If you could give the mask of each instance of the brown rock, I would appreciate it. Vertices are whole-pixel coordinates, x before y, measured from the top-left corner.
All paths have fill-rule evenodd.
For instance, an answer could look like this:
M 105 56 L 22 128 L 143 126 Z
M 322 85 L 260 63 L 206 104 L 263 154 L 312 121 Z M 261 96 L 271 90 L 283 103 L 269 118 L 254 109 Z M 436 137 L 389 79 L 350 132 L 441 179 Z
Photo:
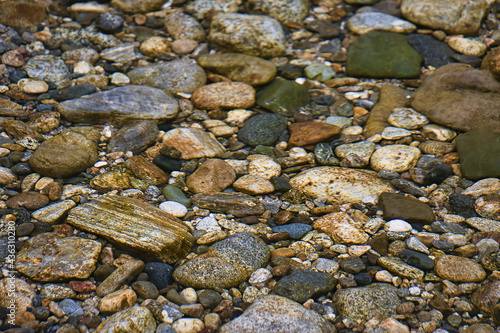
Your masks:
M 2 63 L 11 66 L 15 67 L 19 67 L 25 64 L 25 62 L 22 53 L 17 50 L 12 50 L 4 53 L 1 58 Z
M 500 84 L 491 73 L 485 70 L 476 70 L 469 65 L 453 63 L 443 66 L 425 79 L 412 97 L 411 106 L 434 122 L 438 124 L 462 131 L 469 131 L 473 129 L 481 129 L 500 133 Z
M 45 7 L 42 2 L 38 2 L 25 0 L 13 0 L 0 3 L 0 19 L 0 23 L 10 26 L 24 28 L 33 27 L 42 22 L 46 17 Z
M 481 69 L 486 70 L 490 72 L 494 75 L 497 80 L 500 79 L 500 47 L 498 47 L 491 49 L 485 56 L 481 64 Z
M 181 159 L 189 159 L 207 157 L 215 157 L 225 152 L 225 148 L 217 141 L 214 135 L 198 128 L 178 128 L 168 131 L 163 137 L 163 143 L 180 151 L 182 155 Z
M 137 299 L 137 295 L 133 290 L 129 289 L 122 289 L 111 293 L 105 296 L 101 301 L 99 305 L 99 309 L 101 313 L 108 315 L 123 310 L 132 306 L 136 303 Z
M 234 182 L 233 186 L 235 190 L 252 195 L 257 195 L 270 193 L 274 192 L 274 187 L 269 180 L 257 175 L 244 175 Z
M 487 312 L 485 313 L 490 313 L 496 303 L 497 304 L 500 300 L 500 280 L 490 281 L 483 285 L 474 292 L 471 297 L 471 302 L 478 308 L 482 311 Z
M 90 293 L 96 290 L 96 287 L 94 283 L 82 281 L 71 281 L 70 280 L 69 285 L 75 292 L 80 293 Z
M 37 132 L 33 130 L 25 123 L 21 121 L 15 120 L 7 120 L 2 123 L 3 128 L 6 132 L 13 137 L 20 139 L 27 138 L 25 137 L 31 138 L 37 141 L 43 141 L 44 137 Z
M 305 146 L 314 144 L 322 142 L 331 139 L 340 133 L 341 127 L 331 124 L 320 122 L 297 122 L 289 125 L 290 137 L 289 141 L 289 145 L 294 146 Z
M 125 162 L 125 166 L 138 178 L 147 182 L 153 185 L 162 185 L 168 183 L 168 177 L 166 173 L 151 162 L 143 156 L 133 156 Z
M 239 82 L 220 82 L 216 83 L 210 84 L 197 89 L 193 94 L 191 100 L 197 108 L 209 110 L 220 108 L 229 109 L 239 109 L 237 108 L 246 109 L 252 107 L 255 103 L 255 89 L 251 86 L 245 83 Z
M 362 229 L 362 224 L 353 220 L 346 212 L 335 212 L 319 218 L 315 220 L 312 227 L 326 233 L 331 236 L 334 241 L 341 244 L 363 244 L 368 241 L 369 237 Z
M 23 207 L 29 210 L 36 210 L 40 208 L 45 207 L 49 202 L 49 198 L 41 193 L 30 191 L 26 191 L 28 192 L 23 192 L 12 197 L 6 201 L 7 206 L 12 209 L 18 209 Z
M 192 203 L 198 207 L 208 209 L 212 211 L 232 214 L 237 217 L 241 217 L 251 215 L 261 215 L 265 210 L 263 204 L 257 199 L 246 194 L 238 193 L 219 193 L 214 195 L 200 194 L 196 194 L 191 197 Z
M 26 112 L 21 105 L 6 99 L 0 99 L 0 116 L 14 117 L 18 117 L 26 114 Z
M 202 164 L 201 164 L 195 172 L 187 178 L 186 184 L 192 193 L 197 193 L 212 194 L 220 192 L 233 184 L 236 178 L 236 175 L 233 168 L 228 163 L 223 160 L 217 159 L 209 159 Z
M 28 307 L 32 307 L 32 301 L 36 294 L 36 292 L 31 285 L 22 279 L 16 278 L 11 279 L 9 278 L 5 278 L 0 281 L 0 307 L 8 308 L 10 304 L 11 297 L 8 297 L 12 292 L 11 288 L 14 287 L 15 295 L 15 309 L 17 313 L 21 313 L 25 311 Z
M 465 283 L 468 282 L 480 282 L 486 278 L 486 273 L 481 265 L 469 259 L 450 255 L 441 255 L 436 258 L 434 270 L 439 277 L 455 282 Z

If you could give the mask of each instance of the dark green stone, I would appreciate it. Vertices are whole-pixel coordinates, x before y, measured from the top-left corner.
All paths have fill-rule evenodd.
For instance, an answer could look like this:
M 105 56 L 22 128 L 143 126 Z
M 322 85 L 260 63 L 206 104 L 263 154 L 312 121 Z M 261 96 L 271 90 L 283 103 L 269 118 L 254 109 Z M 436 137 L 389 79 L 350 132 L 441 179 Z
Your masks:
M 406 263 L 409 265 L 416 267 L 423 270 L 431 270 L 434 266 L 434 261 L 430 257 L 423 253 L 407 249 L 405 249 L 399 253 L 400 258 Z
M 246 121 L 244 126 L 239 131 L 238 136 L 241 141 L 250 146 L 266 145 L 266 146 L 274 144 L 282 133 L 287 129 L 287 120 L 283 116 L 276 114 L 259 114 L 252 117 Z
M 180 203 L 187 207 L 191 207 L 191 200 L 186 196 L 182 190 L 175 186 L 171 185 L 167 185 L 163 188 L 162 193 L 166 200 L 175 201 Z
M 270 84 L 266 86 L 257 94 L 256 103 L 257 105 L 274 113 L 284 116 L 292 116 L 294 111 L 298 111 L 300 107 L 309 103 L 310 99 L 308 91 L 305 87 L 298 84 L 293 81 L 286 80 L 281 78 L 275 78 Z
M 456 141 L 458 154 L 459 152 L 461 170 L 464 177 L 473 180 L 477 180 L 485 178 L 500 178 L 500 134 L 498 134 L 484 130 L 472 130 L 457 137 Z
M 436 219 L 430 206 L 414 198 L 403 196 L 405 195 L 383 192 L 379 198 L 379 207 L 383 210 L 384 218 L 387 221 L 394 219 L 401 219 L 411 223 L 431 223 Z
M 282 278 L 276 285 L 275 290 L 276 294 L 286 297 L 300 303 L 304 303 L 310 298 L 316 297 L 327 293 L 333 290 L 337 284 L 337 280 L 329 274 L 320 272 L 308 271 L 298 271 Z
M 281 192 L 283 193 L 288 191 L 292 188 L 290 184 L 289 180 L 282 177 L 273 176 L 270 180 L 273 186 L 277 192 Z
M 168 172 L 177 171 L 181 169 L 181 162 L 175 159 L 168 157 L 164 155 L 158 155 L 158 156 L 154 158 L 153 163 L 161 169 L 166 172 Z
M 420 73 L 422 58 L 409 44 L 405 36 L 401 34 L 388 32 L 374 31 L 358 37 L 349 48 L 347 54 L 346 69 L 347 75 L 358 77 L 385 78 L 411 78 L 418 77 Z

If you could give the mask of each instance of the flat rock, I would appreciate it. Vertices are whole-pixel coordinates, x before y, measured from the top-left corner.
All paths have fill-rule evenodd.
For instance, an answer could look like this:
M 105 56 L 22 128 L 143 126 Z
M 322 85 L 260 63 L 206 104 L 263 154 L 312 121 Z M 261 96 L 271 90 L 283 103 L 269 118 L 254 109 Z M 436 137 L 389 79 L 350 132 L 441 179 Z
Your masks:
M 151 333 L 155 331 L 156 327 L 156 322 L 151 312 L 146 308 L 135 304 L 133 307 L 126 309 L 114 314 L 99 325 L 96 329 L 95 333 L 117 333 L 124 332 L 147 333 Z
M 58 110 L 64 118 L 72 122 L 95 123 L 101 124 L 108 122 L 122 122 L 134 120 L 153 120 L 157 122 L 163 122 L 175 118 L 178 111 L 178 104 L 176 100 L 160 89 L 145 86 L 129 85 L 115 88 L 105 91 L 92 94 L 76 99 L 65 101 L 59 104 Z M 147 100 L 143 96 L 148 96 Z
M 409 45 L 406 36 L 392 32 L 375 31 L 359 36 L 350 46 L 347 53 L 346 70 L 346 75 L 357 77 L 384 78 L 411 78 L 420 76 L 420 64 L 423 58 Z
M 443 30 L 451 35 L 466 34 L 474 34 L 478 31 L 481 22 L 490 8 L 490 2 L 483 0 L 459 0 L 447 3 L 431 0 L 403 0 L 401 4 L 401 11 L 404 17 L 413 23 L 437 30 Z
M 377 317 L 381 319 L 389 317 L 395 314 L 397 308 L 401 302 L 397 293 L 397 288 L 389 284 L 375 283 L 365 287 L 346 288 L 336 291 L 333 297 L 333 301 L 338 312 L 341 317 L 349 319 L 359 324 L 365 323 L 369 318 Z
M 473 293 L 471 297 L 471 301 L 477 308 L 486 313 L 491 313 L 492 309 L 493 309 L 494 305 L 498 303 L 500 299 L 500 280 L 494 281 L 489 281 L 485 283 L 485 284 L 481 286 Z
M 189 227 L 173 216 L 147 203 L 128 197 L 110 196 L 97 198 L 89 202 L 74 208 L 69 212 L 67 223 L 86 231 L 102 236 L 123 246 L 148 254 L 168 263 L 174 263 L 180 258 L 184 257 L 191 249 L 193 242 Z
M 253 195 L 266 194 L 274 192 L 274 187 L 270 180 L 257 175 L 252 175 L 244 175 L 236 180 L 233 184 L 233 188 L 238 191 L 248 194 Z
M 236 233 L 229 237 L 216 243 L 209 248 L 207 252 L 195 258 L 176 268 L 173 275 L 174 279 L 179 283 L 185 286 L 201 289 L 208 288 L 208 289 L 236 287 L 242 282 L 246 281 L 250 276 L 253 271 L 266 265 L 270 257 L 270 253 L 266 244 L 258 237 L 248 233 Z
M 304 146 L 311 145 L 329 140 L 339 134 L 342 128 L 338 126 L 331 124 L 320 122 L 296 122 L 288 126 L 290 134 L 289 144 L 291 147 L 296 146 Z
M 265 0 L 250 0 L 246 2 L 246 7 L 251 14 L 258 14 L 267 15 L 276 19 L 283 24 L 286 24 L 292 22 L 302 22 L 309 12 L 310 3 L 306 0 L 275 0 L 271 1 Z
M 385 221 L 386 220 L 401 219 L 408 222 L 412 223 L 412 222 L 429 224 L 435 221 L 435 217 L 431 207 L 425 203 L 417 199 L 394 193 L 382 193 L 379 197 L 378 205 L 383 211 Z
M 0 99 L 0 116 L 14 117 L 18 117 L 26 114 L 26 112 L 21 105 L 12 101 L 5 99 Z
M 294 112 L 299 110 L 299 108 L 309 103 L 310 99 L 309 94 L 307 89 L 293 81 L 288 80 L 278 77 L 269 84 L 261 89 L 257 95 L 256 104 L 261 107 L 274 113 L 287 117 L 292 116 Z
M 233 184 L 236 178 L 236 175 L 233 168 L 226 161 L 219 159 L 209 159 L 200 165 L 194 173 L 187 177 L 186 184 L 191 192 L 195 193 L 212 194 L 220 192 Z
M 49 198 L 45 195 L 38 192 L 32 191 L 27 191 L 15 195 L 7 200 L 6 203 L 7 207 L 14 209 L 18 209 L 23 207 L 29 210 L 36 210 L 40 208 L 45 207 L 49 202 Z
M 206 38 L 206 34 L 202 26 L 196 19 L 189 15 L 181 11 L 175 11 L 165 17 L 165 27 L 168 32 L 174 39 L 179 40 L 193 40 L 199 42 L 203 42 Z
M 117 290 L 125 284 L 129 282 L 135 278 L 138 274 L 142 272 L 145 266 L 144 262 L 139 260 L 132 260 L 127 261 L 121 265 L 116 269 L 98 286 L 96 290 L 96 294 L 100 297 L 105 296 Z
M 238 217 L 250 215 L 259 215 L 263 213 L 265 209 L 262 203 L 258 200 L 250 195 L 239 193 L 219 193 L 214 195 L 200 194 L 196 194 L 190 198 L 193 204 L 201 208 L 209 209 L 210 211 L 228 213 Z
M 374 31 L 385 31 L 397 33 L 410 33 L 416 30 L 416 26 L 409 22 L 388 14 L 380 12 L 359 12 L 354 15 L 348 20 L 346 25 L 349 30 L 359 35 L 365 34 Z
M 63 201 L 57 202 L 37 210 L 32 213 L 32 217 L 36 219 L 41 222 L 47 223 L 54 224 L 61 221 L 62 219 L 66 217 L 68 211 L 72 208 L 76 206 L 76 203 L 72 200 L 65 200 Z
M 385 257 L 380 257 L 377 261 L 379 265 L 388 270 L 392 273 L 404 278 L 413 279 L 423 279 L 424 275 L 423 271 L 406 263 L 399 258 L 393 257 L 387 257 L 383 256 Z
M 425 79 L 412 97 L 411 107 L 428 117 L 433 122 L 456 130 L 467 131 L 474 129 L 486 130 L 500 133 L 500 84 L 491 73 L 485 70 L 477 70 L 467 64 L 454 64 L 444 65 Z
M 266 58 L 284 55 L 285 51 L 285 41 L 283 29 L 278 21 L 270 17 L 262 15 L 254 15 L 235 13 L 221 13 L 213 17 L 210 28 L 209 41 L 213 43 L 226 51 L 233 52 L 237 52 Z M 261 46 L 266 44 L 266 48 Z
M 198 57 L 197 61 L 202 67 L 213 72 L 223 75 L 234 81 L 243 82 L 253 86 L 263 85 L 270 82 L 276 76 L 277 68 L 272 62 L 255 56 L 237 53 L 219 53 L 217 54 L 208 54 Z
M 108 143 L 107 150 L 109 152 L 124 152 L 131 151 L 135 155 L 140 153 L 153 144 L 154 144 L 158 136 L 159 130 L 157 124 L 151 120 L 147 120 L 143 121 L 139 121 L 132 124 L 121 127 L 110 139 Z
M 145 13 L 160 10 L 161 6 L 167 1 L 165 0 L 147 0 L 139 2 L 132 0 L 112 0 L 111 5 L 118 10 L 128 13 Z
M 243 314 L 237 318 L 224 325 L 220 329 L 220 333 L 244 332 L 246 330 L 250 330 L 254 332 L 274 332 L 278 333 L 301 332 L 315 333 L 336 332 L 335 327 L 329 322 L 320 316 L 317 312 L 307 309 L 300 304 L 293 301 L 287 298 L 275 295 L 268 295 L 257 299 L 251 306 L 247 308 Z
M 56 56 L 50 55 L 38 55 L 31 58 L 26 64 L 24 68 L 29 77 L 33 79 L 45 81 L 55 82 L 60 81 L 64 79 L 69 76 L 69 71 L 64 61 Z
M 238 132 L 238 137 L 241 141 L 250 146 L 265 145 L 270 145 L 275 144 L 279 137 L 287 128 L 287 119 L 279 114 L 258 114 L 247 120 L 242 128 Z
M 486 273 L 480 264 L 475 262 L 470 259 L 451 255 L 440 255 L 442 256 L 437 256 L 434 270 L 437 275 L 442 278 L 454 282 L 464 283 L 471 282 L 482 282 L 486 277 Z
M 498 167 L 500 162 L 500 133 L 495 133 L 484 130 L 473 130 L 469 132 L 458 136 L 456 140 L 457 148 L 460 158 L 460 166 L 463 176 L 469 179 L 475 180 L 493 177 L 500 178 L 500 168 Z
M 173 95 L 180 93 L 192 93 L 197 89 L 205 85 L 206 81 L 206 75 L 203 69 L 192 60 L 179 59 L 168 62 L 138 67 L 126 74 L 130 79 L 132 84 L 145 85 L 162 89 L 166 92 Z
M 300 303 L 304 303 L 310 298 L 315 298 L 333 290 L 337 284 L 337 280 L 327 273 L 311 271 L 298 271 L 282 278 L 278 281 L 274 289 L 274 290 L 278 295 L 286 297 Z
M 167 174 L 153 163 L 146 158 L 142 156 L 132 156 L 124 163 L 125 167 L 131 171 L 134 175 L 136 177 L 144 181 L 149 184 L 154 185 L 163 185 L 168 182 L 168 178 Z
M 435 68 L 439 68 L 450 63 L 454 62 L 451 57 L 454 52 L 445 42 L 438 40 L 431 35 L 421 34 L 415 33 L 407 36 L 407 39 L 411 46 L 423 57 L 425 66 L 431 66 Z
M 388 182 L 376 177 L 376 174 L 360 170 L 336 167 L 315 167 L 305 171 L 294 177 L 290 181 L 292 187 L 303 190 L 306 195 L 312 198 L 320 198 L 325 199 L 327 203 L 331 203 L 362 202 L 364 198 L 369 197 L 376 199 L 381 193 L 394 191 Z
M 165 133 L 162 139 L 163 143 L 180 151 L 182 155 L 182 159 L 189 159 L 206 157 L 208 158 L 215 157 L 226 151 L 224 147 L 218 142 L 213 134 L 198 128 L 176 128 Z
M 97 130 L 89 127 L 85 128 L 74 128 L 73 128 L 46 140 L 36 149 L 29 161 L 31 168 L 36 172 L 44 176 L 56 178 L 60 178 L 72 176 L 90 167 L 98 160 L 97 145 L 99 135 Z
M 17 255 L 15 268 L 24 275 L 36 281 L 47 282 L 63 281 L 73 279 L 85 279 L 89 277 L 95 269 L 101 249 L 101 243 L 92 240 L 75 237 L 67 237 L 63 238 L 53 233 L 43 233 L 28 240 Z
M 416 165 L 421 155 L 421 151 L 415 147 L 403 145 L 387 145 L 375 150 L 371 157 L 370 164 L 372 168 L 377 171 L 383 170 L 387 170 L 399 172 L 404 172 Z
M 210 110 L 222 108 L 223 109 L 236 109 L 240 108 L 244 109 L 252 107 L 255 103 L 255 90 L 248 84 L 241 82 L 218 82 L 216 83 L 209 84 L 199 88 L 193 93 L 191 100 L 193 102 L 194 106 L 200 109 Z
M 346 212 L 335 212 L 323 216 L 315 220 L 312 226 L 316 229 L 329 235 L 336 243 L 345 244 L 363 244 L 367 242 L 369 238 L 368 234 L 363 231 L 361 223 L 354 221 Z
M 15 297 L 16 313 L 22 313 L 28 309 L 33 307 L 33 299 L 36 295 L 35 289 L 28 283 L 24 280 L 19 278 L 13 277 L 8 277 L 0 280 L 0 307 L 8 308 L 11 303 L 12 297 L 9 297 L 9 292 L 15 292 Z M 14 286 L 14 290 L 11 290 L 12 286 Z
M 47 15 L 46 12 L 46 7 L 43 3 L 21 0 L 23 1 L 15 0 L 2 2 L 0 5 L 0 12 L 4 13 L 0 17 L 0 23 L 9 26 L 24 28 L 33 27 L 44 21 Z
M 241 3 L 237 0 L 220 0 L 215 2 L 210 0 L 190 0 L 186 6 L 186 10 L 193 13 L 194 16 L 199 20 L 203 20 L 206 16 L 211 17 L 215 13 L 235 13 L 239 11 L 239 6 Z
M 132 290 L 127 288 L 128 289 L 122 289 L 111 293 L 103 297 L 99 304 L 99 311 L 104 314 L 109 315 L 131 307 L 136 303 L 137 297 L 136 293 Z

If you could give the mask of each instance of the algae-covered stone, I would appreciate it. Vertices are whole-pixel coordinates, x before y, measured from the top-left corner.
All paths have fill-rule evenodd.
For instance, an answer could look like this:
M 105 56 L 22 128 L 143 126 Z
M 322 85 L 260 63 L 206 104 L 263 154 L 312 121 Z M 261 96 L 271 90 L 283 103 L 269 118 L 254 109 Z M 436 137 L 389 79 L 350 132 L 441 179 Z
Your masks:
M 275 144 L 279 137 L 287 128 L 287 121 L 285 117 L 277 114 L 259 114 L 252 117 L 246 121 L 244 126 L 239 130 L 238 134 L 239 140 L 250 146 L 265 145 L 270 145 Z
M 306 88 L 292 81 L 279 78 L 275 78 L 271 83 L 260 90 L 257 95 L 256 104 L 261 107 L 275 113 L 285 116 L 290 116 L 301 107 L 309 103 L 310 99 L 308 91 Z
M 405 36 L 397 33 L 376 31 L 358 37 L 349 48 L 347 53 L 346 70 L 347 75 L 358 77 L 383 78 L 413 78 L 420 76 L 420 65 L 422 61 L 422 57 L 409 45 Z
M 133 198 L 117 196 L 95 198 L 89 202 L 74 208 L 70 212 L 66 222 L 78 228 L 104 237 L 121 245 L 157 258 L 168 263 L 174 263 L 180 258 L 184 257 L 191 249 L 193 242 L 189 227 L 173 216 L 149 204 Z
M 257 199 L 249 195 L 240 193 L 219 193 L 214 195 L 202 194 L 197 194 L 191 197 L 192 203 L 198 207 L 208 209 L 214 212 L 220 212 L 232 214 L 239 217 L 250 215 L 259 215 L 263 213 L 265 209 L 262 203 Z
M 483 130 L 473 130 L 456 138 L 457 148 L 460 158 L 460 166 L 464 177 L 475 180 L 492 177 L 500 178 L 500 134 L 498 134 Z

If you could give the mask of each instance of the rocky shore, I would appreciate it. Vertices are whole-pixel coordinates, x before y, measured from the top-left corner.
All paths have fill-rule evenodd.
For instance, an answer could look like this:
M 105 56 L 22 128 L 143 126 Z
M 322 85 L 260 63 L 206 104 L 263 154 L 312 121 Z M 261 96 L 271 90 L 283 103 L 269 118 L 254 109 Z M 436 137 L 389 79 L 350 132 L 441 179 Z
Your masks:
M 500 3 L 490 0 L 170 0 L 76 2 L 67 0 L 0 0 L 0 331 L 8 333 L 180 333 L 241 332 L 500 333 L 500 34 Z

